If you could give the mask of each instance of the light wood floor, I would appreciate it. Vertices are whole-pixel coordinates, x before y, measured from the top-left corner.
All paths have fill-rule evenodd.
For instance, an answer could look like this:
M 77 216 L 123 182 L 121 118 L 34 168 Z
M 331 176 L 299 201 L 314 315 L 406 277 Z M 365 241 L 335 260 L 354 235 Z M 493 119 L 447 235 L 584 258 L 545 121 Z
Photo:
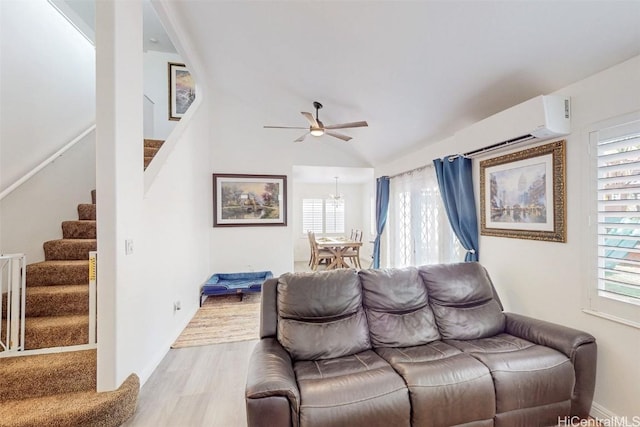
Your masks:
M 135 415 L 122 427 L 197 427 L 201 426 L 214 427 L 246 427 L 246 420 L 244 394 L 248 361 L 256 341 L 241 342 L 177 349 L 171 349 L 140 391 L 138 405 Z M 294 271 L 311 271 L 306 262 L 295 262 Z M 363 267 L 368 265 L 366 260 L 362 260 Z
M 135 414 L 123 427 L 197 427 L 201 426 L 214 427 L 246 427 L 246 420 L 244 394 L 249 357 L 257 340 L 178 349 L 171 349 L 167 355 L 142 388 L 140 392 L 138 406 Z

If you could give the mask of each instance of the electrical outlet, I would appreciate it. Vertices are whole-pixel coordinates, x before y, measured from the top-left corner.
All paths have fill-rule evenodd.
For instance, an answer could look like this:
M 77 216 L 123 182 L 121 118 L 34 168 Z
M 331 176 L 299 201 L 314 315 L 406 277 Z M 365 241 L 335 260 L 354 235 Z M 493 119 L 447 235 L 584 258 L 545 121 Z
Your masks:
M 126 239 L 125 242 L 125 255 L 129 255 L 133 254 L 134 248 L 133 239 Z

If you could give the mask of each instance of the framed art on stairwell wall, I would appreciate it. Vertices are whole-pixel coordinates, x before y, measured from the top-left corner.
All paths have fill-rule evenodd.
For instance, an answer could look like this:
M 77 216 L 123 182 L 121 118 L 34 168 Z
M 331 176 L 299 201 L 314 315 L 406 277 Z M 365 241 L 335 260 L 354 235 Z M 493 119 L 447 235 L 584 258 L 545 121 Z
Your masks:
M 180 120 L 193 102 L 195 98 L 195 84 L 189 71 L 186 69 L 185 64 L 168 62 L 169 102 L 169 120 Z

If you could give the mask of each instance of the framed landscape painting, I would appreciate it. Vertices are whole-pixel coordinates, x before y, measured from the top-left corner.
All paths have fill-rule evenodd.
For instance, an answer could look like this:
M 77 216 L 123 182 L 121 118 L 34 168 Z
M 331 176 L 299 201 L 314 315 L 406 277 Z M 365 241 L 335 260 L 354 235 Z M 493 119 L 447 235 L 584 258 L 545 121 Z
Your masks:
M 191 75 L 184 64 L 168 62 L 168 69 L 169 93 L 169 120 L 180 120 L 195 99 L 195 84 Z
M 481 235 L 505 237 L 560 242 L 566 242 L 565 140 L 562 140 L 479 162 L 480 164 Z
M 251 226 L 286 226 L 286 186 L 287 180 L 285 175 L 257 175 L 235 174 L 213 174 L 214 227 Z

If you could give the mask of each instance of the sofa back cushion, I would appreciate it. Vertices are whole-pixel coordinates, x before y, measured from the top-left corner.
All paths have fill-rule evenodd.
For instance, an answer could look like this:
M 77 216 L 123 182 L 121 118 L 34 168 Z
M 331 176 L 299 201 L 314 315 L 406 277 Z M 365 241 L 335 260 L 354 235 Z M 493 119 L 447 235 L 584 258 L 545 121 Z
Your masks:
M 277 339 L 295 360 L 313 360 L 333 358 L 357 353 L 371 348 L 366 318 L 362 304 L 362 292 L 359 279 L 355 269 L 342 269 L 317 273 L 284 274 L 279 278 L 277 304 L 278 318 Z
M 376 347 L 406 347 L 422 345 L 440 338 L 432 310 L 428 303 L 427 290 L 415 267 L 398 269 L 361 270 L 359 274 L 362 285 L 365 310 L 367 317 L 372 345 Z
M 419 272 L 427 288 L 430 304 L 435 316 L 440 333 L 443 339 L 454 339 L 463 340 L 483 338 L 495 335 L 504 331 L 505 320 L 500 304 L 494 297 L 493 286 L 486 270 L 478 263 L 464 263 L 430 265 L 419 267 Z

